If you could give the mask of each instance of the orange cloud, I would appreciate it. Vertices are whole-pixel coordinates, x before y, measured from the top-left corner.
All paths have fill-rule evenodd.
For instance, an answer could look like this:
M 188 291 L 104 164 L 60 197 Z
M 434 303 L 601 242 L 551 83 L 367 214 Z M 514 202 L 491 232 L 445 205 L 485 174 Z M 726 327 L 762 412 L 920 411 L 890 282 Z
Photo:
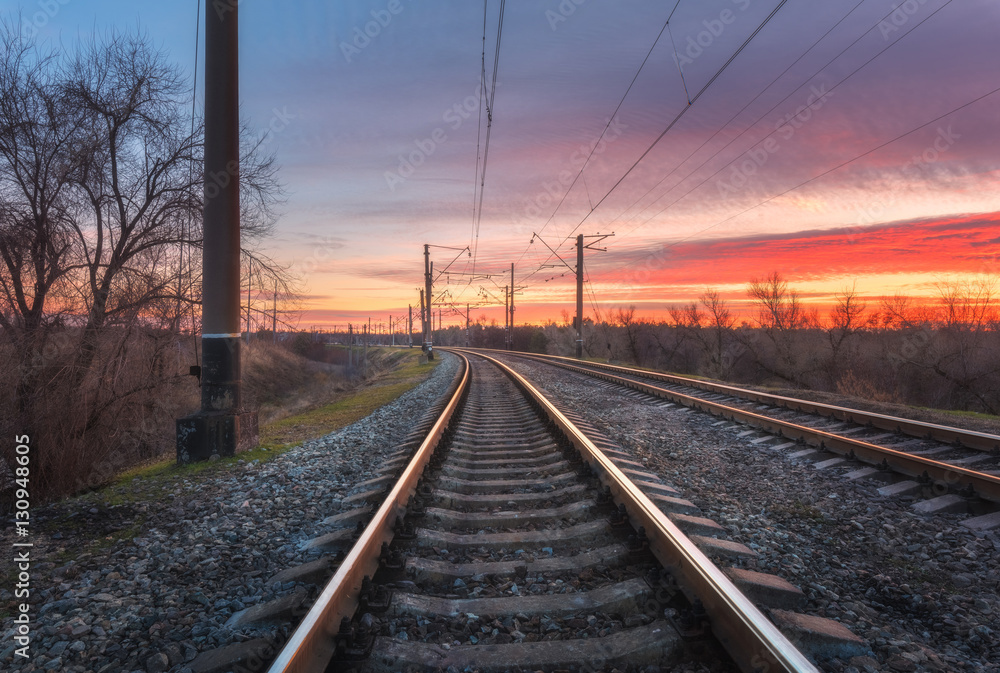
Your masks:
M 918 274 L 983 273 L 996 271 L 1000 256 L 1000 213 L 988 213 L 816 231 L 664 244 L 657 249 L 634 250 L 624 255 L 609 255 L 606 260 L 594 259 L 595 282 L 630 285 L 629 279 L 642 280 L 641 286 L 713 286 L 742 284 L 776 270 L 790 281 L 821 280 L 889 274 Z

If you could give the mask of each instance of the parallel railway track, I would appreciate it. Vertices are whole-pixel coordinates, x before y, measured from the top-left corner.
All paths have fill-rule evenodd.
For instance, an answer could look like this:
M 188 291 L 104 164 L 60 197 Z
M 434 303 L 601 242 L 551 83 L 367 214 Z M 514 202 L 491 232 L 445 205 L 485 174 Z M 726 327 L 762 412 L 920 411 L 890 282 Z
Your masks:
M 780 587 L 785 600 L 798 590 L 776 577 L 717 567 L 709 558 L 754 553 L 733 542 L 703 536 L 696 545 L 681 529 L 715 525 L 696 516 L 672 513 L 696 508 L 605 442 L 603 451 L 574 423 L 574 415 L 559 410 L 520 376 L 493 359 L 459 355 L 467 365 L 460 385 L 345 559 L 272 665 L 270 671 L 549 670 L 642 670 L 646 664 L 672 664 L 686 657 L 719 657 L 707 642 L 721 643 L 739 670 L 816 671 L 815 666 L 733 582 Z
M 1000 503 L 1000 436 L 780 396 L 661 373 L 601 363 L 582 362 L 566 358 L 519 353 L 506 354 L 548 364 L 667 400 L 772 434 L 790 441 L 814 447 L 844 459 L 868 464 L 863 474 L 895 472 L 911 479 L 893 485 L 889 492 L 925 490 L 931 495 L 947 499 L 941 504 L 956 510 L 988 511 Z M 978 497 L 993 504 L 978 508 L 969 498 Z

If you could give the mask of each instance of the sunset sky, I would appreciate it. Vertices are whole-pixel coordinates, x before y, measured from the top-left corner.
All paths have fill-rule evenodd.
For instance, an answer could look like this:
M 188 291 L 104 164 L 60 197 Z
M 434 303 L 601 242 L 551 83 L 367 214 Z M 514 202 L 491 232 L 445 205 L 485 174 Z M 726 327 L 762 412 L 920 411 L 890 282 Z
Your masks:
M 777 270 L 809 301 L 825 307 L 835 293 L 852 284 L 871 298 L 898 292 L 931 297 L 936 283 L 996 272 L 1000 247 L 1000 129 L 1000 4 L 986 0 L 788 0 L 629 0 L 546 0 L 512 4 L 504 14 L 483 205 L 477 238 L 474 211 L 481 104 L 480 85 L 484 47 L 487 92 L 492 82 L 500 1 L 487 4 L 474 2 L 246 0 L 240 2 L 242 112 L 276 152 L 288 197 L 267 252 L 301 275 L 306 292 L 301 328 L 400 314 L 419 301 L 424 244 L 476 250 L 455 262 L 452 271 L 495 275 L 468 283 L 468 276 L 437 281 L 459 304 L 483 302 L 482 287 L 501 298 L 514 261 L 519 322 L 557 319 L 573 308 L 575 285 L 568 268 L 538 268 L 553 261 L 535 231 L 573 265 L 572 235 L 615 232 L 587 257 L 587 314 L 634 304 L 642 316 L 661 317 L 670 304 L 693 300 L 709 286 L 742 300 L 747 281 Z M 197 0 L 155 3 L 118 0 L 3 0 L 2 15 L 66 50 L 96 29 L 139 26 L 190 74 L 194 72 Z M 437 247 L 431 256 L 440 270 L 458 253 Z M 472 313 L 502 320 L 502 309 L 483 307 Z M 566 190 L 603 134 L 573 190 Z

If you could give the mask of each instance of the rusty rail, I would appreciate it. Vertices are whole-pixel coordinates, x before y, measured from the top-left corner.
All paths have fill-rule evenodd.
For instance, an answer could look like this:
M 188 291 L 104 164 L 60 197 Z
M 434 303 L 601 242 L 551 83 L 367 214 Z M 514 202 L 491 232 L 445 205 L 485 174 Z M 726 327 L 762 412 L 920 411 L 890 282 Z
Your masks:
M 468 359 L 459 354 L 464 370 L 458 386 L 442 413 L 400 477 L 358 540 L 270 667 L 268 673 L 323 673 L 335 652 L 335 637 L 343 617 L 351 617 L 357 609 L 362 581 L 365 575 L 373 576 L 377 570 L 382 543 L 391 542 L 396 519 L 404 511 L 409 497 L 415 493 L 417 483 L 467 389 L 470 379 Z
M 591 368 L 615 372 L 742 398 L 747 400 L 856 423 L 924 439 L 930 439 L 991 453 L 1000 453 L 1000 436 L 996 435 L 871 412 L 756 391 L 659 372 L 602 363 L 583 362 L 567 357 L 522 353 L 511 353 L 518 356 L 576 365 L 586 369 Z
M 661 563 L 670 570 L 690 595 L 701 600 L 711 620 L 713 633 L 744 671 L 817 672 L 815 666 L 778 630 L 704 553 L 660 511 L 658 507 L 601 451 L 567 418 L 524 378 L 502 363 L 481 353 L 475 354 L 492 362 L 508 375 L 568 437 L 605 486 L 609 487 L 616 502 L 624 503 L 632 523 L 636 528 L 643 527 L 650 540 L 650 549 Z
M 968 488 L 984 499 L 1000 503 L 1000 477 L 975 471 L 858 440 L 772 418 L 634 380 L 599 371 L 591 368 L 621 370 L 651 378 L 657 376 L 674 383 L 705 383 L 693 380 L 608 365 L 595 365 L 579 366 L 567 357 L 552 361 L 553 356 L 541 356 L 518 353 L 518 357 L 527 357 L 628 387 L 655 396 L 671 400 L 713 415 L 749 425 L 782 437 L 798 441 L 879 467 L 892 470 L 947 489 Z M 878 416 L 859 411 L 835 407 L 851 414 L 846 420 L 863 424 L 869 416 Z M 702 389 L 735 395 L 746 391 L 732 387 L 710 384 Z M 922 427 L 946 427 L 907 421 Z M 1000 438 L 982 433 L 972 433 L 999 440 Z M 765 402 L 765 394 L 757 394 L 762 397 L 756 401 Z M 956 428 L 949 428 L 958 433 L 966 432 Z M 799 400 L 792 401 L 813 404 Z

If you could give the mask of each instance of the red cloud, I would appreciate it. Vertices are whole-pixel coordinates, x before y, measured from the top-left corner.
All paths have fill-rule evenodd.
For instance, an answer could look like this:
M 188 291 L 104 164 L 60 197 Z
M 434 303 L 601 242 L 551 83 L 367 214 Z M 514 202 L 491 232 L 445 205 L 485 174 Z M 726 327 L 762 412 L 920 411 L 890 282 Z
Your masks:
M 630 276 L 638 277 L 637 268 L 643 269 L 640 286 L 664 286 L 741 284 L 777 269 L 789 281 L 894 273 L 979 273 L 996 270 L 1000 249 L 1000 212 L 891 223 L 865 227 L 853 227 L 787 234 L 686 242 L 628 253 L 624 266 L 620 254 L 606 260 L 607 270 L 596 269 L 595 279 L 603 283 L 629 283 Z

